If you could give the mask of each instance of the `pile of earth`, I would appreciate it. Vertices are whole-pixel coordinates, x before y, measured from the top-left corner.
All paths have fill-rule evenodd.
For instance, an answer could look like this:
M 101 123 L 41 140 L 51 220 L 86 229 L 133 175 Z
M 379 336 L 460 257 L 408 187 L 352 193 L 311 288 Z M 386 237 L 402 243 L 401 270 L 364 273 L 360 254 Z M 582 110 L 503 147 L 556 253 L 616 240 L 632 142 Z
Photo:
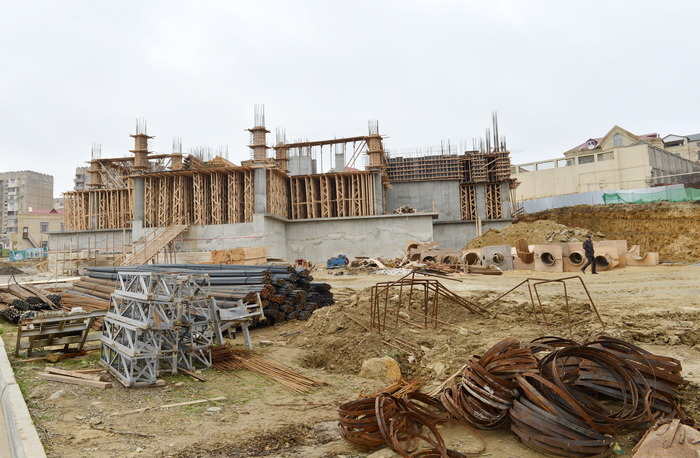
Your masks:
M 604 233 L 578 227 L 570 228 L 566 226 L 550 220 L 538 220 L 531 222 L 519 221 L 500 230 L 492 229 L 487 230 L 485 233 L 469 242 L 463 249 L 481 248 L 486 246 L 507 245 L 513 246 L 515 241 L 522 238 L 526 239 L 529 244 L 539 244 L 569 242 L 579 242 L 583 241 L 586 235 L 590 235 L 593 240 L 599 240 L 605 237 Z
M 516 226 L 525 222 L 550 224 L 555 221 L 569 226 L 578 225 L 605 233 L 608 240 L 627 240 L 628 246 L 639 245 L 642 253 L 649 252 L 659 252 L 661 260 L 679 262 L 700 262 L 700 227 L 697 223 L 700 219 L 700 201 L 693 202 L 661 202 L 641 204 L 585 205 L 548 210 L 524 216 Z
M 5 266 L 0 267 L 0 275 L 21 275 L 25 274 L 25 272 L 13 266 L 7 265 L 3 265 Z

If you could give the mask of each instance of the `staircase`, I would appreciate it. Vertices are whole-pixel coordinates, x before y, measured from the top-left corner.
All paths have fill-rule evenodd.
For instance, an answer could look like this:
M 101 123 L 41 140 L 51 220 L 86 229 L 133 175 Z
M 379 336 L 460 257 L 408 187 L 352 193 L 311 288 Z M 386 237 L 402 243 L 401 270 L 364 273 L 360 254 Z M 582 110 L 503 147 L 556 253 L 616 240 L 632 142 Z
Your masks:
M 157 228 L 134 245 L 127 251 L 110 263 L 111 266 L 143 265 L 147 263 L 157 256 L 160 251 L 177 238 L 181 234 L 189 229 L 189 225 L 172 225 L 165 228 Z

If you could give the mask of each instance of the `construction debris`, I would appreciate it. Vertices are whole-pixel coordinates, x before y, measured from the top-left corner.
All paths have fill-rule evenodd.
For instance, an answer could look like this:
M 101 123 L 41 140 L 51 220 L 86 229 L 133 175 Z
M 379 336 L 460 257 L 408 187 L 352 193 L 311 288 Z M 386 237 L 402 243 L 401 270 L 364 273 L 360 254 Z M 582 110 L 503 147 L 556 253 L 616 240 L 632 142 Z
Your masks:
M 237 369 L 247 370 L 259 376 L 271 379 L 281 384 L 289 391 L 296 394 L 303 394 L 315 387 L 328 385 L 327 382 L 309 377 L 291 369 L 270 362 L 260 357 L 249 351 L 231 348 L 230 346 L 226 345 L 212 349 L 212 355 L 213 367 L 220 371 L 233 371 Z
M 408 205 L 404 205 L 394 209 L 393 213 L 396 214 L 408 214 L 417 213 L 417 210 L 413 208 Z
M 263 265 L 267 263 L 267 247 L 252 247 L 250 248 L 238 248 L 223 250 L 215 250 L 211 252 L 211 258 L 212 264 L 239 265 Z

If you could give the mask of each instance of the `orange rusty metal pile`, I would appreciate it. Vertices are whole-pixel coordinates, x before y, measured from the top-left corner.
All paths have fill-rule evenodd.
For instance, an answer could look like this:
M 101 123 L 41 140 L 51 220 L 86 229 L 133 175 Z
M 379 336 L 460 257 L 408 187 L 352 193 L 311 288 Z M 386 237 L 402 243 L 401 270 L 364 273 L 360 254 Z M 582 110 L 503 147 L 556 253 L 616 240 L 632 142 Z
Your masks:
M 462 457 L 472 453 L 447 449 L 437 426 L 448 421 L 470 429 L 491 429 L 508 426 L 530 448 L 547 455 L 566 457 L 604 457 L 612 453 L 618 434 L 647 429 L 659 420 L 674 418 L 680 411 L 677 406 L 678 389 L 683 383 L 680 362 L 673 358 L 655 355 L 624 341 L 608 337 L 601 337 L 585 343 L 554 337 L 543 337 L 528 343 L 522 343 L 512 337 L 497 344 L 480 357 L 471 357 L 462 371 L 446 381 L 444 390 L 428 395 L 414 392 L 398 397 L 383 393 L 339 406 L 341 436 L 362 450 L 388 446 L 405 458 L 446 457 Z

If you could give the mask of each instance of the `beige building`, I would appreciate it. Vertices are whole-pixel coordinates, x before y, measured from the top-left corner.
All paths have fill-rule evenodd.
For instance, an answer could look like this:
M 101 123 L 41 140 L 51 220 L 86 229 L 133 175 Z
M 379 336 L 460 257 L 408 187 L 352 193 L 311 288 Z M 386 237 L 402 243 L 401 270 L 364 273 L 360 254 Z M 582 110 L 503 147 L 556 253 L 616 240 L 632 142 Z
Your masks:
M 656 133 L 638 136 L 616 125 L 602 138 L 590 138 L 581 144 L 565 152 L 562 158 L 517 165 L 513 166 L 511 173 L 520 183 L 515 193 L 518 201 L 593 191 L 637 189 L 664 184 L 700 181 L 700 163 L 693 161 L 665 150 L 664 141 Z
M 36 210 L 41 209 L 49 210 L 53 208 L 54 202 L 53 192 L 54 180 L 52 176 L 31 171 L 5 172 L 0 173 L 0 196 L 3 206 L 0 215 L 0 234 L 18 234 L 18 216 L 20 212 L 27 212 L 30 207 Z
M 10 234 L 12 249 L 21 250 L 32 248 L 48 247 L 48 233 L 52 231 L 58 231 L 63 230 L 63 210 L 49 209 L 34 209 L 30 208 L 28 212 L 20 212 L 17 218 L 19 230 L 17 233 Z
M 695 161 L 700 161 L 700 134 L 682 136 L 671 134 L 663 138 L 664 148 L 667 151 L 678 155 L 683 158 Z

